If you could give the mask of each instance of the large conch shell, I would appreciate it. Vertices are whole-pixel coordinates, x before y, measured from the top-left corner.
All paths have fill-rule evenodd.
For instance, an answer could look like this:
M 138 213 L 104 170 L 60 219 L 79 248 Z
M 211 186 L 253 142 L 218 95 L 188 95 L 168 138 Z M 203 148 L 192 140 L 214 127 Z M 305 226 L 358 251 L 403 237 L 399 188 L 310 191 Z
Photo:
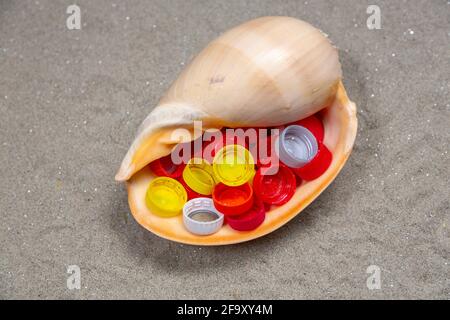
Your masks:
M 135 219 L 145 228 L 162 237 L 183 243 L 205 245 L 219 245 L 237 243 L 253 239 L 269 233 L 280 227 L 299 213 L 321 193 L 336 177 L 350 154 L 355 139 L 357 126 L 356 107 L 348 98 L 341 80 L 342 74 L 337 51 L 322 32 L 305 22 L 290 17 L 264 17 L 250 21 L 232 29 L 210 43 L 186 68 L 143 122 L 133 143 L 125 157 L 115 179 L 119 181 L 127 181 L 130 208 Z M 315 180 L 301 183 L 294 196 L 289 202 L 268 212 L 265 222 L 255 230 L 247 232 L 237 232 L 226 225 L 218 232 L 209 236 L 196 236 L 185 230 L 181 216 L 170 218 L 162 218 L 149 212 L 144 200 L 147 187 L 154 176 L 147 166 L 151 161 L 169 154 L 176 144 L 194 139 L 193 124 L 195 120 L 202 120 L 204 129 L 227 127 L 267 127 L 280 125 L 304 118 L 321 111 L 325 130 L 324 142 L 333 154 L 332 164 L 324 174 Z M 172 132 L 179 127 L 190 130 L 192 134 L 182 139 L 173 137 Z

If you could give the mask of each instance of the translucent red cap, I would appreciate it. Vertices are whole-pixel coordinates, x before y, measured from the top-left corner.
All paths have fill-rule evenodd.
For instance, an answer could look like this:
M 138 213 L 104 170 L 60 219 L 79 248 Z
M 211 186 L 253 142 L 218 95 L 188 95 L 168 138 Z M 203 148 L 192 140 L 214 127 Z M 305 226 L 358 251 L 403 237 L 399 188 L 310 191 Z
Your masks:
M 299 125 L 304 127 L 308 129 L 314 135 L 318 142 L 323 142 L 324 134 L 324 127 L 322 122 L 316 115 L 312 115 L 312 116 L 306 118 L 295 122 L 293 124 Z
M 280 205 L 284 204 L 290 200 L 294 194 L 296 189 L 296 178 L 293 172 L 287 167 L 281 164 L 277 169 L 275 174 L 270 175 L 262 173 L 262 167 L 257 171 L 253 181 L 253 187 L 255 195 L 267 204 L 276 205 Z
M 240 215 L 234 216 L 226 216 L 225 220 L 230 227 L 238 231 L 250 231 L 255 229 L 261 225 L 265 221 L 266 211 L 263 203 L 260 199 L 255 199 L 252 207 L 246 212 Z
M 318 143 L 318 151 L 315 157 L 308 163 L 302 167 L 293 169 L 294 173 L 298 175 L 302 179 L 308 181 L 316 179 L 320 176 L 327 170 L 330 165 L 332 161 L 332 154 L 329 150 L 323 143 Z
M 245 183 L 245 184 L 235 187 L 228 186 L 222 183 L 218 183 L 214 188 L 212 196 L 215 206 L 217 210 L 225 215 L 229 216 L 238 215 L 243 213 L 247 211 L 252 207 L 253 201 L 253 190 L 249 183 Z
M 150 167 L 153 172 L 157 175 L 160 176 L 164 176 L 173 178 L 177 178 L 181 176 L 185 165 L 183 164 L 178 165 L 173 163 L 172 159 L 171 158 L 171 154 L 167 156 L 163 157 L 154 161 L 150 163 Z

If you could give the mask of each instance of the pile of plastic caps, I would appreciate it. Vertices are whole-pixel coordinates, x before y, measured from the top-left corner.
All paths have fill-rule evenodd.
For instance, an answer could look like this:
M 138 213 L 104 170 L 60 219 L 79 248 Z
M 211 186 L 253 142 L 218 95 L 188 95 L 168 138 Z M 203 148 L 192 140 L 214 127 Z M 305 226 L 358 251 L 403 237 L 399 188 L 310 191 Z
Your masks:
M 172 154 L 152 162 L 149 167 L 157 177 L 150 182 L 146 194 L 145 203 L 152 213 L 162 217 L 172 217 L 183 214 L 183 222 L 186 229 L 196 235 L 209 235 L 215 233 L 225 224 L 238 231 L 250 231 L 259 228 L 271 206 L 280 206 L 288 202 L 296 191 L 297 185 L 317 178 L 324 173 L 331 164 L 332 154 L 323 143 L 324 133 L 323 122 L 314 115 L 288 125 L 270 129 L 269 134 L 256 134 L 253 140 L 240 138 L 237 132 L 244 133 L 248 128 L 236 130 L 231 138 L 222 130 L 221 138 L 210 141 L 201 140 L 201 152 L 189 154 L 189 161 L 177 164 Z M 262 146 L 267 147 L 264 155 L 256 150 Z M 260 128 L 266 132 L 266 128 Z

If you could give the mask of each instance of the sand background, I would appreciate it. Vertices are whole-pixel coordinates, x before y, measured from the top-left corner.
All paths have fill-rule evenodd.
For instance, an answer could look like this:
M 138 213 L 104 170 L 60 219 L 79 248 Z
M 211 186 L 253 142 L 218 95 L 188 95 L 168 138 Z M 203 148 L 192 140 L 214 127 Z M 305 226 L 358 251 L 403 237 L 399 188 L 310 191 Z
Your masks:
M 72 1 L 0 1 L 0 298 L 190 298 L 327 298 L 388 299 L 433 298 L 448 299 L 450 295 L 449 268 L 449 241 L 450 41 L 450 4 L 446 1 L 184 1 L 76 1 L 81 8 L 82 30 L 68 30 L 66 26 L 66 8 Z M 161 239 L 140 227 L 130 215 L 124 185 L 114 182 L 114 175 L 140 123 L 190 59 L 220 33 L 247 20 L 264 15 L 288 15 L 303 19 L 324 30 L 339 48 L 349 97 L 358 105 L 359 130 L 354 151 L 340 175 L 320 197 L 294 220 L 268 236 L 245 244 L 223 247 L 197 247 L 182 245 Z M 368 4 L 376 4 L 381 8 L 382 30 L 369 30 L 366 25 Z M 382 283 L 381 290 L 368 290 L 366 269 L 370 265 L 380 266 Z M 78 265 L 81 270 L 81 290 L 68 290 L 66 283 L 68 265 Z

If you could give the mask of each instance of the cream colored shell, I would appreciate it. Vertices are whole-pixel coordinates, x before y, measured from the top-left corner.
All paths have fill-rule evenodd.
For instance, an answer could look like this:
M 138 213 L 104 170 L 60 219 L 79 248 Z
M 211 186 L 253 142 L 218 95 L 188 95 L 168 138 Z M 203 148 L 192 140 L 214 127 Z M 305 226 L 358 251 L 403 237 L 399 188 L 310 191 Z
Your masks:
M 120 181 L 128 180 L 135 173 L 152 161 L 169 153 L 175 144 L 182 141 L 173 139 L 170 132 L 178 127 L 191 128 L 194 120 L 203 120 L 204 129 L 215 127 L 275 126 L 304 118 L 331 104 L 334 98 L 342 75 L 337 50 L 322 32 L 305 22 L 290 17 L 264 17 L 250 21 L 230 30 L 209 44 L 185 69 L 153 110 L 143 122 L 133 143 L 124 159 L 116 178 Z M 186 140 L 194 138 L 190 136 Z
M 336 50 L 319 30 L 304 22 L 289 17 L 264 17 L 243 24 L 229 31 L 209 44 L 182 73 L 154 109 L 143 122 L 133 143 L 123 161 L 115 179 L 127 182 L 129 206 L 134 217 L 143 227 L 160 236 L 178 242 L 201 245 L 221 245 L 237 243 L 257 238 L 276 230 L 297 215 L 309 204 L 334 180 L 349 156 L 355 140 L 357 127 L 356 106 L 348 98 L 341 80 L 341 69 Z M 319 111 L 321 115 L 325 130 L 324 143 L 333 154 L 332 163 L 325 173 L 315 180 L 302 183 L 288 202 L 280 207 L 273 206 L 267 213 L 265 221 L 257 229 L 247 232 L 238 232 L 225 225 L 217 233 L 206 236 L 199 236 L 188 232 L 183 226 L 182 217 L 162 218 L 152 213 L 145 204 L 144 198 L 148 185 L 155 177 L 146 164 L 168 154 L 177 143 L 195 138 L 195 133 L 175 139 L 172 134 L 174 129 L 183 128 L 191 130 L 194 120 L 203 120 L 203 129 L 223 127 L 260 126 L 264 127 L 284 124 L 304 118 Z

